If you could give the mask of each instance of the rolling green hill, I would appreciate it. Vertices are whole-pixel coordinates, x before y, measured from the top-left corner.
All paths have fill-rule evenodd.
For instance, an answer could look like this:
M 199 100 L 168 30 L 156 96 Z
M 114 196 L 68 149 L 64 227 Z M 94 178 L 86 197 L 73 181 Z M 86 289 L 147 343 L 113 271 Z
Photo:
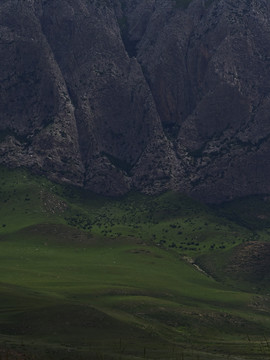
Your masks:
M 267 268 L 255 264 L 267 263 L 269 206 L 267 197 L 254 198 L 210 208 L 180 194 L 168 193 L 153 197 L 133 193 L 121 198 L 106 198 L 73 187 L 54 184 L 43 178 L 30 175 L 25 170 L 8 170 L 2 166 L 0 175 L 0 359 L 124 359 L 182 359 L 186 360 L 227 359 L 270 359 L 270 301 Z M 254 271 L 248 266 L 253 247 L 259 255 L 259 260 L 254 262 Z M 261 223 L 253 221 L 257 216 Z

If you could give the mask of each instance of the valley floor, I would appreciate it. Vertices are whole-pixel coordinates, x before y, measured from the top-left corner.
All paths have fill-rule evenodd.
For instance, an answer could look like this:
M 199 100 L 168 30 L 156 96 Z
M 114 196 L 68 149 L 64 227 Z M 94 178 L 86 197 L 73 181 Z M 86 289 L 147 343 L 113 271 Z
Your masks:
M 263 198 L 246 199 L 243 207 L 241 201 L 212 208 L 200 204 L 180 194 L 169 193 L 154 197 L 133 194 L 117 199 L 105 198 L 73 188 L 54 184 L 43 178 L 34 177 L 22 170 L 8 170 L 1 167 L 0 219 L 0 360 L 29 359 L 45 360 L 76 359 L 164 359 L 189 360 L 224 359 L 237 360 L 270 358 L 270 285 L 268 276 L 268 233 L 270 206 Z M 254 224 L 249 219 L 263 214 L 264 218 Z M 253 268 L 248 267 L 252 258 Z

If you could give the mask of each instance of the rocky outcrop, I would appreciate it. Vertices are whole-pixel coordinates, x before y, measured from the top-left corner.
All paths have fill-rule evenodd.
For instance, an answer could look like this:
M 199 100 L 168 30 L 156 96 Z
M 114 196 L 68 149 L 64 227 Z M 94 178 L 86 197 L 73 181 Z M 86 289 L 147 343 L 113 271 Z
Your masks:
M 0 71 L 0 162 L 12 166 L 25 166 L 38 173 L 44 173 L 55 180 L 69 182 L 107 195 L 119 195 L 134 189 L 149 193 L 155 193 L 169 189 L 179 190 L 208 202 L 217 202 L 249 194 L 270 193 L 269 175 L 270 125 L 269 117 L 270 99 L 270 6 L 268 0 L 240 0 L 236 3 L 231 0 L 40 0 L 5 0 L 0 5 L 0 56 L 2 60 Z
M 247 242 L 247 243 L 236 246 L 231 256 L 228 260 L 226 266 L 224 270 L 230 277 L 245 280 L 251 282 L 255 282 L 263 280 L 268 280 L 269 278 L 270 262 L 269 264 L 270 256 L 270 248 L 269 243 L 257 242 Z

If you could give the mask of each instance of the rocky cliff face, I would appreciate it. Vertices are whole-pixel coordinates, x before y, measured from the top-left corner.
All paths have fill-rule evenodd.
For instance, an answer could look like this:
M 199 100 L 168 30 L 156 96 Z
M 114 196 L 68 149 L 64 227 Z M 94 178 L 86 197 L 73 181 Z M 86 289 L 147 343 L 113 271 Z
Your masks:
M 270 3 L 266 0 L 193 0 L 2 0 L 0 7 L 0 162 L 12 166 L 25 166 L 36 172 L 43 173 L 56 180 L 70 182 L 104 194 L 119 195 L 133 189 L 153 193 L 169 189 L 180 190 L 208 202 L 217 202 L 244 195 L 270 192 L 270 114 Z

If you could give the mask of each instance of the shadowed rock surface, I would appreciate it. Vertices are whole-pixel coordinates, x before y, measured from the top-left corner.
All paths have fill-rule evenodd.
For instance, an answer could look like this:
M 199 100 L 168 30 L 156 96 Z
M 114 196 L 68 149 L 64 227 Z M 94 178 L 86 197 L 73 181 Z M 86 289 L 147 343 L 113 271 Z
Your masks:
M 270 84 L 270 3 L 266 0 L 213 1 L 154 0 L 3 0 L 0 5 L 0 152 L 1 163 L 11 166 L 25 166 L 38 173 L 44 173 L 54 180 L 69 182 L 107 195 L 119 195 L 134 189 L 149 193 L 155 193 L 169 189 L 179 190 L 208 202 L 217 202 L 251 194 L 270 193 L 270 140 Z

